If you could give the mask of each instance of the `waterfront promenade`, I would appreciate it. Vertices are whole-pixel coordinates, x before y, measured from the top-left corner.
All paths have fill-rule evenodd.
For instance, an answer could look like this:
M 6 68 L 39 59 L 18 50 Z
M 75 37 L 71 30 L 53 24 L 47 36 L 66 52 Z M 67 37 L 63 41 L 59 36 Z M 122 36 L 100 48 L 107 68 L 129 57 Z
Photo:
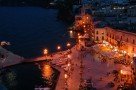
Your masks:
M 117 89 L 117 87 L 125 82 L 125 79 L 123 82 L 122 80 L 118 78 L 118 80 L 116 77 L 112 72 L 115 70 L 119 71 L 124 68 L 129 68 L 129 66 L 126 67 L 125 65 L 121 64 L 116 64 L 110 60 L 104 61 L 98 56 L 102 53 L 98 53 L 94 52 L 94 50 L 98 49 L 96 48 L 93 50 L 91 49 L 95 46 L 92 46 L 88 48 L 84 46 L 83 45 L 84 42 L 80 42 L 70 49 L 66 50 L 67 51 L 62 51 L 51 54 L 46 55 L 39 57 L 31 59 L 24 59 L 18 56 L 8 52 L 4 49 L 2 48 L 0 49 L 6 52 L 4 53 L 9 53 L 6 55 L 9 55 L 7 59 L 6 58 L 3 64 L 3 67 L 11 65 L 13 65 L 24 62 L 34 62 L 48 60 L 53 67 L 60 71 L 60 75 L 56 86 L 56 90 L 78 90 L 82 87 L 85 87 L 87 83 L 86 82 L 87 80 L 91 80 L 91 88 L 97 88 L 97 90 L 113 90 Z M 110 83 L 110 82 L 114 83 L 114 87 L 108 87 L 108 83 Z M 113 81 L 116 79 L 117 79 L 117 81 Z M 98 44 L 94 45 L 97 46 L 97 45 Z

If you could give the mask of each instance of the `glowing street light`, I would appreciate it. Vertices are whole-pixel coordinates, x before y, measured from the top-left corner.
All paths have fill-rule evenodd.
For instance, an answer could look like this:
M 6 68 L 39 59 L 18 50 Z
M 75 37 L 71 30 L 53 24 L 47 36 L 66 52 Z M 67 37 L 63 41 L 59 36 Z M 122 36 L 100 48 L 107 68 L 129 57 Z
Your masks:
M 69 43 L 67 43 L 67 47 L 70 47 L 72 45 Z
M 68 68 L 70 65 L 70 63 L 68 63 Z
M 73 31 L 70 31 L 70 33 L 73 33 Z
M 60 50 L 61 48 L 61 46 L 57 46 L 57 50 Z
M 48 49 L 44 49 L 44 54 L 47 55 L 48 53 Z
M 133 61 L 131 61 L 131 64 L 133 64 Z
M 78 39 L 82 38 L 80 37 L 82 36 L 78 36 Z
M 64 74 L 64 78 L 67 79 L 68 77 L 68 75 L 66 74 Z
M 136 57 L 136 53 L 135 52 L 133 56 Z
M 71 58 L 71 55 L 68 55 L 68 58 Z

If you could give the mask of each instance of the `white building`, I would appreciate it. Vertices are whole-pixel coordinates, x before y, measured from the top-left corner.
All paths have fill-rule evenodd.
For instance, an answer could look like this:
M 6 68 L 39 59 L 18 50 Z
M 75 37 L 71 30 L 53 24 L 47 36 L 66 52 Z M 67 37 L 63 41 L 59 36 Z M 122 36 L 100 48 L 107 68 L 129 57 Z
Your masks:
M 132 69 L 133 69 L 134 81 L 133 80 L 134 84 L 136 90 L 136 57 L 134 57 L 133 60 L 133 64 Z
M 121 30 L 109 28 L 110 27 L 106 27 L 104 28 L 99 28 L 95 29 L 95 42 L 100 43 L 104 42 L 102 41 L 106 41 L 108 42 L 114 46 L 118 46 L 119 42 L 121 45 L 120 50 L 126 51 L 129 55 L 133 57 L 134 56 L 136 55 L 136 34 L 134 33 L 129 32 Z

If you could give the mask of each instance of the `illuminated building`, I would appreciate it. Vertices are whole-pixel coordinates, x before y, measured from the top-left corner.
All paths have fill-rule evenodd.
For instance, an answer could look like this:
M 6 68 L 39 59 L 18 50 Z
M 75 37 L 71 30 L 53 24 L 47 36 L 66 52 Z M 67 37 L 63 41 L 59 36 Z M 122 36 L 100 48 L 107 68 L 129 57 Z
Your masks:
M 110 27 L 107 27 L 103 28 L 96 28 L 95 31 L 95 42 L 100 43 L 104 42 L 102 41 L 104 40 L 115 46 L 118 46 L 120 50 L 121 49 L 125 51 L 131 55 L 132 56 L 134 56 L 136 52 L 136 34 L 134 33 L 129 32 L 121 30 L 109 28 Z
M 134 77 L 133 80 L 135 88 L 136 90 L 136 57 L 133 58 L 132 68 Z

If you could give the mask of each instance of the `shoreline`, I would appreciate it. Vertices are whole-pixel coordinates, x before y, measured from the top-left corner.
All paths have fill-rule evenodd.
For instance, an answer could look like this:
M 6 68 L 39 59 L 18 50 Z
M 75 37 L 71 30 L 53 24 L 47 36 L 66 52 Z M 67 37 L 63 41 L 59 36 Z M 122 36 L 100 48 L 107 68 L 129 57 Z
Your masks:
M 46 59 L 55 59 L 50 57 L 51 55 L 56 55 L 61 53 L 67 53 L 69 50 L 75 47 L 76 45 L 73 46 L 70 48 L 66 50 L 60 51 L 59 52 L 56 51 L 56 52 L 54 52 L 48 55 L 48 57 L 46 57 L 43 55 L 43 56 L 40 56 L 35 58 L 29 58 L 28 59 L 20 56 L 19 55 L 15 54 L 10 51 L 9 51 L 6 49 L 0 46 L 0 52 L 1 50 L 4 50 L 4 52 L 8 53 L 8 54 L 13 55 L 13 57 L 15 57 L 15 58 L 18 57 L 19 61 L 16 61 L 12 59 L 13 61 L 12 62 L 14 62 L 14 63 L 10 63 L 10 62 L 9 63 L 7 62 L 5 63 L 5 65 L 2 66 L 2 67 L 0 67 L 0 69 L 5 68 L 5 67 L 10 67 L 10 66 L 13 66 L 18 64 L 23 64 L 23 63 L 31 63 L 31 62 L 45 61 Z M 6 61 L 8 58 L 5 60 Z M 15 61 L 15 62 L 14 61 Z M 1 63 L 0 63 L 1 64 Z M 53 66 L 54 66 L 54 65 Z
M 14 52 L 9 51 L 4 48 L 0 46 L 0 51 L 1 53 L 0 54 L 3 55 L 3 58 L 1 58 L 0 67 L 0 69 L 13 65 L 15 65 L 21 63 L 23 63 L 21 62 L 25 59 L 24 58 L 18 55 L 13 53 Z

